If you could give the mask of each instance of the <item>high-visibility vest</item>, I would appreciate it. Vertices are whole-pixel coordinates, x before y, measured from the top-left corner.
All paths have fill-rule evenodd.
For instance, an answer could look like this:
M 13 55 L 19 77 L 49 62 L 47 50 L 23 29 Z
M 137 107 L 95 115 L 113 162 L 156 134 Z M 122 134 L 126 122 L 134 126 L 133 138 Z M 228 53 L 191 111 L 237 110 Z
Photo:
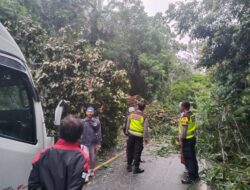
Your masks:
M 179 136 L 182 132 L 182 126 L 184 125 L 188 125 L 185 139 L 190 139 L 194 137 L 197 129 L 197 126 L 195 121 L 195 117 L 192 113 L 192 115 L 188 117 L 182 117 L 180 118 L 179 131 Z
M 130 114 L 130 124 L 128 132 L 133 135 L 141 137 L 145 136 L 144 135 L 144 128 L 143 123 L 144 125 L 144 120 L 145 120 L 143 116 L 135 113 L 131 113 L 133 114 Z

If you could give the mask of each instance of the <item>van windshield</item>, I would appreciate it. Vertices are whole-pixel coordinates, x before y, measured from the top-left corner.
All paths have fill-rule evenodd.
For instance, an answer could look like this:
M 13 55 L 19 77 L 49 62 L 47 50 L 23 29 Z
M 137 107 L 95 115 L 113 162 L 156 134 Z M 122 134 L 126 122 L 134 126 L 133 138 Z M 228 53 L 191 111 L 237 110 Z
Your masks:
M 29 92 L 27 85 L 29 81 L 27 76 L 23 73 L 0 65 L 0 136 L 6 138 L 10 138 L 19 141 L 35 144 L 36 142 L 36 134 L 34 118 L 33 104 L 32 97 Z

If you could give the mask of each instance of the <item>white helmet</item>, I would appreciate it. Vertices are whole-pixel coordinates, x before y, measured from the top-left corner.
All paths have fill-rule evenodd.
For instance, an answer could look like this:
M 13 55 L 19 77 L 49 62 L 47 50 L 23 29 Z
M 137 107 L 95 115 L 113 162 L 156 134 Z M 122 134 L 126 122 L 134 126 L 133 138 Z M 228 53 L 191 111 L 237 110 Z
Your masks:
M 128 109 L 129 113 L 136 111 L 135 110 L 135 108 L 133 107 L 129 107 L 129 111 Z

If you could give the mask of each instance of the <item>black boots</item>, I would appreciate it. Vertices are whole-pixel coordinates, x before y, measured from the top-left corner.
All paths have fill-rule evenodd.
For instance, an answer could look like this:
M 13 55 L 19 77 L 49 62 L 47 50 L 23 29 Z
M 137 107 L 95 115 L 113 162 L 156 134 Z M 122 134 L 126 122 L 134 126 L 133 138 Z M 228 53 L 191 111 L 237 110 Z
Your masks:
M 144 172 L 144 170 L 139 168 L 140 167 L 136 167 L 135 165 L 134 169 L 132 169 L 132 165 L 127 165 L 127 170 L 128 172 L 132 172 L 133 170 L 133 174 L 139 174 Z
M 127 165 L 127 170 L 128 172 L 132 172 L 132 165 Z
M 186 176 L 181 180 L 182 184 L 191 184 L 196 182 L 200 180 L 200 178 L 198 177 L 193 179 L 188 176 Z
M 133 173 L 134 174 L 139 174 L 144 172 L 144 170 L 139 168 L 140 167 L 135 167 Z

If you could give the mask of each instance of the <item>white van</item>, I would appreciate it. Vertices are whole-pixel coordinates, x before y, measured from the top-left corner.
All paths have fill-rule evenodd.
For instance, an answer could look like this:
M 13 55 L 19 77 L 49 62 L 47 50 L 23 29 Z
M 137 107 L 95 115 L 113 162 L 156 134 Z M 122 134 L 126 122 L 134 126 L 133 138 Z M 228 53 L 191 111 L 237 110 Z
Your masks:
M 32 77 L 27 66 L 23 55 L 18 46 L 2 24 L 0 22 L 0 190 L 16 190 L 27 189 L 28 178 L 31 168 L 31 162 L 35 155 L 45 147 L 53 144 L 53 137 L 47 137 L 43 113 L 39 96 L 33 82 Z

